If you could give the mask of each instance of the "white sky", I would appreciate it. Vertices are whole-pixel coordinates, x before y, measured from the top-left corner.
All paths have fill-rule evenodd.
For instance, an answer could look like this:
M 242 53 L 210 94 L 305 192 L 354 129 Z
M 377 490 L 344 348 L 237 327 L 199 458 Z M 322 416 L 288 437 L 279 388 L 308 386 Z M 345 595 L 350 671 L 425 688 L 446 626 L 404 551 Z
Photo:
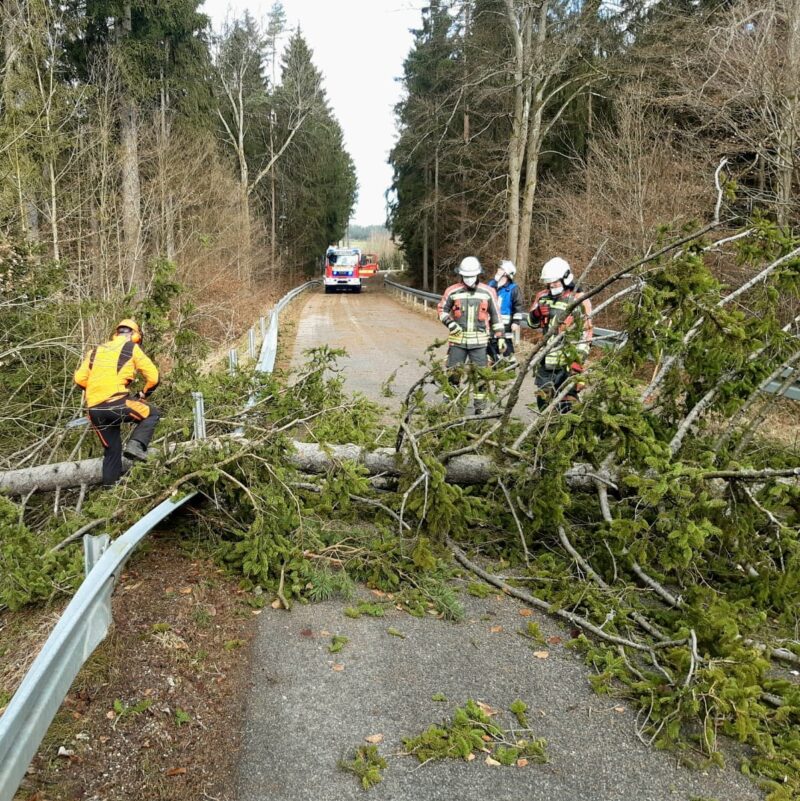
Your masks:
M 352 222 L 363 225 L 385 223 L 386 214 L 384 194 L 391 182 L 392 173 L 386 159 L 395 139 L 395 124 L 393 107 L 400 98 L 401 86 L 396 80 L 402 73 L 402 63 L 411 47 L 412 39 L 409 29 L 421 27 L 421 8 L 427 0 L 283 0 L 289 30 L 299 26 L 313 51 L 313 61 L 323 74 L 325 87 L 333 110 L 343 129 L 346 148 L 354 160 L 358 176 L 359 195 Z M 211 17 L 214 28 L 218 29 L 227 16 L 241 14 L 246 8 L 257 21 L 265 22 L 273 0 L 206 0 L 201 10 Z

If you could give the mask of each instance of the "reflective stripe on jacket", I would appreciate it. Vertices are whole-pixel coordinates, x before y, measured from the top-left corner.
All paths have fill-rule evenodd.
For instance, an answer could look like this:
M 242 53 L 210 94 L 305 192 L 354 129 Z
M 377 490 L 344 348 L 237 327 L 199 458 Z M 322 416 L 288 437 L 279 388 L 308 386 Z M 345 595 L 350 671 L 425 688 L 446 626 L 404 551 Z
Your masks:
M 501 318 L 505 326 L 509 326 L 513 323 L 518 325 L 522 323 L 524 316 L 522 294 L 517 284 L 512 281 L 508 281 L 499 288 L 496 279 L 492 279 L 487 283 L 490 287 L 494 288 L 498 297 Z
M 148 395 L 157 387 L 159 380 L 158 369 L 138 345 L 127 340 L 125 336 L 114 336 L 110 341 L 96 347 L 86 356 L 74 375 L 75 382 L 85 390 L 87 407 L 92 407 L 114 398 L 128 395 L 128 385 L 136 378 L 137 372 L 141 372 L 145 379 L 144 394 Z
M 561 333 L 578 328 L 574 335 L 567 334 L 563 342 L 549 351 L 544 360 L 544 366 L 551 370 L 563 367 L 574 361 L 584 361 L 589 352 L 593 335 L 593 327 L 591 316 L 592 307 L 589 299 L 585 299 L 565 317 L 566 309 L 577 300 L 581 298 L 581 294 L 573 290 L 565 289 L 560 295 L 554 296 L 547 290 L 540 291 L 534 298 L 528 317 L 530 327 L 543 329 L 544 333 L 548 333 L 554 329 Z
M 479 283 L 473 288 L 467 287 L 462 281 L 446 289 L 438 305 L 439 318 L 445 326 L 454 321 L 461 327 L 462 331 L 456 334 L 451 333 L 448 339 L 450 343 L 468 347 L 484 347 L 488 344 L 490 331 L 496 336 L 502 336 L 505 329 L 500 318 L 498 300 L 494 289 L 483 283 Z

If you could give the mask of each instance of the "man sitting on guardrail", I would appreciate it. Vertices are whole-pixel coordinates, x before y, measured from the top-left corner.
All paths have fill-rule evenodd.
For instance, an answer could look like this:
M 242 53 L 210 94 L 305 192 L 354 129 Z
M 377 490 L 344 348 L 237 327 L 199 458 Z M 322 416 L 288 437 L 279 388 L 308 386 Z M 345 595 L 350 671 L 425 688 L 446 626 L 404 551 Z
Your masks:
M 84 389 L 90 423 L 97 433 L 104 448 L 102 472 L 103 485 L 110 486 L 118 481 L 122 473 L 122 457 L 121 426 L 123 422 L 137 423 L 123 453 L 131 459 L 146 460 L 148 447 L 160 416 L 159 410 L 145 400 L 156 388 L 159 382 L 158 369 L 141 348 L 142 333 L 138 324 L 132 319 L 124 319 L 118 324 L 110 341 L 96 347 L 86 356 L 74 375 L 75 383 Z M 144 389 L 131 399 L 127 390 L 139 371 L 145 378 Z
M 583 372 L 583 364 L 590 350 L 593 332 L 590 300 L 584 300 L 567 315 L 567 308 L 581 298 L 575 287 L 575 281 L 569 264 L 564 258 L 556 257 L 546 262 L 541 272 L 540 281 L 546 288 L 538 292 L 533 301 L 528 317 L 529 325 L 546 333 L 555 331 L 554 337 L 564 334 L 561 342 L 549 349 L 536 374 L 537 402 L 539 409 L 543 409 L 568 381 L 573 380 L 573 384 L 558 405 L 559 411 L 563 413 L 569 412 L 583 385 L 574 377 Z
M 487 367 L 487 347 L 491 336 L 496 338 L 497 349 L 500 354 L 504 353 L 507 344 L 504 335 L 504 326 L 500 316 L 497 296 L 493 288 L 478 281 L 483 268 L 477 258 L 470 256 L 462 260 L 458 269 L 461 281 L 447 288 L 437 306 L 440 319 L 450 332 L 447 367 L 451 372 L 450 382 L 455 385 L 459 383 L 461 365 L 468 362 L 478 367 Z M 475 414 L 479 414 L 485 410 L 485 393 L 480 386 L 474 397 Z

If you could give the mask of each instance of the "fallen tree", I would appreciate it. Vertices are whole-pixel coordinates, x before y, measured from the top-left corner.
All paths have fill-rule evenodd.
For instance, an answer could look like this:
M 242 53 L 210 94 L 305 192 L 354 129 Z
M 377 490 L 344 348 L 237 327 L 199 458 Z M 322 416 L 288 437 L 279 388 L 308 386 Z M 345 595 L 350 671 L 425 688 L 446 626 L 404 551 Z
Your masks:
M 800 600 L 798 455 L 792 447 L 746 447 L 765 417 L 754 398 L 769 375 L 796 362 L 798 347 L 793 324 L 774 299 L 796 297 L 800 267 L 795 245 L 764 221 L 715 244 L 689 234 L 603 282 L 625 307 L 627 340 L 621 348 L 593 362 L 583 377 L 588 387 L 570 414 L 558 414 L 558 395 L 525 426 L 514 418 L 522 381 L 501 372 L 488 372 L 453 387 L 438 362 L 408 391 L 396 430 L 381 430 L 368 406 L 343 397 L 340 378 L 321 377 L 334 354 L 326 350 L 288 393 L 272 380 L 259 389 L 266 400 L 247 413 L 244 438 L 226 436 L 223 421 L 206 447 L 164 446 L 161 459 L 109 492 L 92 494 L 81 515 L 36 534 L 20 523 L 28 516 L 10 503 L 6 508 L 16 556 L 0 566 L 0 602 L 22 603 L 68 587 L 76 534 L 94 518 L 116 531 L 160 498 L 193 487 L 209 500 L 190 508 L 192 533 L 210 543 L 219 559 L 244 575 L 244 586 L 275 594 L 286 608 L 298 597 L 316 601 L 363 579 L 410 611 L 458 617 L 462 612 L 451 582 L 454 564 L 566 623 L 596 674 L 594 682 L 602 692 L 623 692 L 641 707 L 639 734 L 646 742 L 679 743 L 699 730 L 693 746 L 709 757 L 717 752 L 720 731 L 737 736 L 757 750 L 747 769 L 769 777 L 787 776 L 774 797 L 790 799 L 800 783 L 794 736 L 800 709 L 800 689 L 777 665 L 800 658 L 795 619 Z M 87 485 L 99 480 L 98 459 L 0 474 L 3 491 L 26 495 L 34 489 Z M 732 291 L 713 279 L 704 260 L 727 249 L 764 279 Z M 478 379 L 488 384 L 499 411 L 479 416 L 464 415 L 471 388 Z M 555 344 L 573 347 L 570 331 L 540 340 L 526 358 L 526 369 L 534 369 Z

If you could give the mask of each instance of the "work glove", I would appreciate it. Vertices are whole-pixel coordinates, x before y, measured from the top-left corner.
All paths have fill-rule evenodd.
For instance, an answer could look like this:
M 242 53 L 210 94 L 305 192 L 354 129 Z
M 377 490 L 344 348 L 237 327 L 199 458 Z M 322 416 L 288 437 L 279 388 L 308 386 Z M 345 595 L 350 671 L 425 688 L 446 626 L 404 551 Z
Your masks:
M 570 366 L 570 372 L 573 374 L 581 374 L 584 370 L 583 366 L 578 362 L 573 362 Z
M 462 333 L 463 329 L 457 322 L 451 320 L 447 325 L 450 332 L 455 335 Z
M 507 342 L 505 337 L 500 337 L 497 341 L 497 349 L 500 354 L 505 354 L 507 347 Z

